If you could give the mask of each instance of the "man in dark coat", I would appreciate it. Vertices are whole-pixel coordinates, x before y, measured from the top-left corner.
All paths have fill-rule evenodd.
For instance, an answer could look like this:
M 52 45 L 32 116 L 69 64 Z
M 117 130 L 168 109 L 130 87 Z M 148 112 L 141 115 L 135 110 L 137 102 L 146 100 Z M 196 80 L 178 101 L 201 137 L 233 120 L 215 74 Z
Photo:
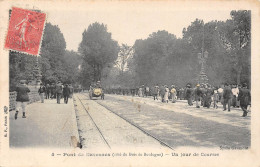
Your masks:
M 211 98 L 213 94 L 214 93 L 212 87 L 211 89 L 211 85 L 207 85 L 206 93 L 205 100 L 205 107 L 210 108 L 210 107 L 212 100 Z
M 29 102 L 29 97 L 28 93 L 30 92 L 29 88 L 27 87 L 25 83 L 27 82 L 25 80 L 21 80 L 20 83 L 21 84 L 17 86 L 16 89 L 17 94 L 16 99 L 16 107 L 15 120 L 17 119 L 18 113 L 22 107 L 23 114 L 22 118 L 26 118 L 25 114 L 27 102 Z
M 200 84 L 198 84 L 197 83 L 196 88 L 194 92 L 196 103 L 196 108 L 200 108 L 199 101 L 200 101 L 202 96 L 202 92 L 200 88 Z
M 248 105 L 252 104 L 251 103 L 251 95 L 250 91 L 247 87 L 247 85 L 248 84 L 244 83 L 242 88 L 239 90 L 238 99 L 240 102 L 241 109 L 243 110 L 243 114 L 242 117 L 246 117 L 248 112 L 247 109 Z
M 40 87 L 38 90 L 39 96 L 40 94 L 41 103 L 44 103 L 44 94 L 46 90 L 45 86 L 44 86 L 41 82 Z
M 56 85 L 55 89 L 56 93 L 57 103 L 60 104 L 60 101 L 62 93 L 62 85 L 60 81 L 58 81 L 58 83 Z
M 193 105 L 192 100 L 192 92 L 193 92 L 191 88 L 191 86 L 192 85 L 188 84 L 187 84 L 186 88 L 187 86 L 185 96 L 189 105 L 192 106 Z
M 70 90 L 70 94 L 69 97 L 72 98 L 74 90 L 74 89 L 70 83 L 69 86 L 68 86 Z
M 64 103 L 68 104 L 66 103 L 68 103 L 68 99 L 70 94 L 70 87 L 69 89 L 68 85 L 67 83 L 63 89 L 63 91 Z
M 162 99 L 163 104 L 165 102 L 164 98 L 165 94 L 165 87 L 162 85 L 160 88 L 160 95 Z
M 223 106 L 224 110 L 223 111 L 227 110 L 226 109 L 226 105 L 228 104 L 228 110 L 230 113 L 230 109 L 231 101 L 233 94 L 232 96 L 232 91 L 229 85 L 229 84 L 226 83 L 223 91 L 223 98 L 224 102 Z
M 50 98 L 50 90 L 51 88 L 49 84 L 46 85 L 46 91 L 45 89 L 46 93 L 45 91 L 46 99 L 48 99 Z

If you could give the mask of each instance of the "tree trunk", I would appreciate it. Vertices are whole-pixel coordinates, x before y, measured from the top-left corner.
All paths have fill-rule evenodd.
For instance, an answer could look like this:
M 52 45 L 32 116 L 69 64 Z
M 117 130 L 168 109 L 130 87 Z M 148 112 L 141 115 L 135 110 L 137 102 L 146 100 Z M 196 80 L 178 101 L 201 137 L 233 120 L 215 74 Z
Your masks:
M 239 67 L 237 71 L 237 84 L 240 84 L 241 80 L 240 82 L 241 77 L 242 67 Z

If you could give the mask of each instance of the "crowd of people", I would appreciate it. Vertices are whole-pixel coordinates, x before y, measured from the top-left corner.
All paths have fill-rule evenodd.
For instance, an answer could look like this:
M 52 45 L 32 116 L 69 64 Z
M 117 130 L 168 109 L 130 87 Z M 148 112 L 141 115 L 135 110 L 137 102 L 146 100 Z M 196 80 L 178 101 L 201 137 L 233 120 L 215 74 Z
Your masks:
M 166 85 L 156 85 L 151 87 L 143 85 L 137 88 L 127 89 L 115 88 L 117 89 L 106 89 L 104 93 L 112 94 L 129 95 L 143 97 L 152 96 L 154 100 L 159 100 L 159 96 L 162 103 L 167 103 L 170 101 L 175 104 L 177 100 L 187 100 L 188 106 L 193 106 L 193 102 L 197 103 L 196 104 L 196 108 L 204 107 L 208 108 L 212 107 L 216 109 L 218 108 L 219 104 L 223 105 L 223 109 L 225 112 L 228 108 L 229 113 L 231 109 L 231 106 L 235 108 L 239 108 L 240 107 L 243 111 L 243 117 L 247 116 L 248 110 L 248 106 L 251 106 L 251 94 L 245 82 L 243 85 L 230 84 L 226 83 L 218 87 L 214 87 L 209 84 L 201 84 L 197 84 L 193 88 L 191 84 L 187 84 L 185 88 L 179 88 L 173 84 L 169 87 Z
M 246 83 L 242 85 L 230 84 L 226 83 L 218 87 L 214 87 L 208 84 L 197 84 L 193 88 L 191 84 L 187 84 L 185 88 L 179 88 L 173 84 L 169 87 L 166 85 L 156 85 L 151 87 L 143 85 L 137 88 L 129 89 L 123 89 L 119 88 L 113 89 L 105 89 L 104 92 L 109 94 L 132 95 L 133 96 L 145 97 L 152 96 L 155 101 L 160 99 L 162 103 L 168 103 L 170 102 L 175 103 L 179 100 L 187 100 L 188 106 L 193 106 L 194 101 L 196 104 L 196 108 L 204 107 L 207 108 L 213 107 L 213 108 L 217 109 L 219 105 L 219 101 L 223 107 L 223 111 L 231 111 L 231 106 L 235 108 L 240 107 L 243 111 L 243 117 L 247 117 L 248 110 L 251 105 L 251 94 Z M 64 103 L 67 104 L 68 103 L 68 99 L 72 97 L 74 90 L 71 84 L 62 84 L 59 80 L 57 83 L 47 84 L 45 85 L 41 82 L 38 92 L 42 103 L 44 103 L 44 99 L 56 99 L 58 104 L 60 104 L 60 100 L 64 97 Z M 30 90 L 26 85 L 26 81 L 22 79 L 16 89 L 17 94 L 16 99 L 17 103 L 16 108 L 15 118 L 16 120 L 20 109 L 22 109 L 23 113 L 23 118 L 26 118 L 25 113 L 25 109 L 29 98 L 28 94 Z M 100 82 L 96 83 L 95 87 L 101 87 Z
M 40 97 L 41 103 L 44 103 L 44 99 L 56 99 L 58 104 L 60 104 L 60 101 L 63 97 L 64 99 L 64 104 L 67 104 L 70 97 L 71 99 L 74 92 L 74 89 L 71 84 L 62 84 L 61 81 L 58 81 L 55 85 L 55 83 L 43 85 L 45 84 L 41 83 L 39 88 L 38 91 Z M 26 84 L 26 80 L 21 80 L 19 84 L 16 88 L 17 95 L 16 96 L 16 107 L 15 120 L 17 119 L 19 111 L 21 110 L 23 111 L 23 115 L 22 118 L 26 118 L 25 111 L 26 113 L 26 106 L 29 101 L 29 96 L 28 94 L 30 91 Z
M 71 84 L 64 84 L 60 82 L 62 81 L 58 81 L 55 85 L 55 83 L 52 83 L 50 86 L 49 84 L 43 85 L 43 83 L 40 84 L 40 88 L 38 90 L 39 96 L 40 94 L 41 102 L 44 103 L 44 99 L 57 99 L 57 103 L 60 104 L 60 101 L 63 97 L 64 99 L 64 103 L 66 104 L 68 103 L 68 99 L 73 97 L 72 96 L 74 91 L 74 89 Z

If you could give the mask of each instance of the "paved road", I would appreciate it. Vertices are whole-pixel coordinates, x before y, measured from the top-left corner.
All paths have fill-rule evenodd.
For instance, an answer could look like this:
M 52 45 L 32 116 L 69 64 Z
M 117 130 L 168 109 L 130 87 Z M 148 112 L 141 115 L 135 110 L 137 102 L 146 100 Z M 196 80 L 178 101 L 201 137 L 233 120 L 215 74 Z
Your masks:
M 72 99 L 69 99 L 69 104 L 64 104 L 63 101 L 59 104 L 57 104 L 55 99 L 51 100 L 45 100 L 45 103 L 36 102 L 31 104 L 27 106 L 27 118 L 22 118 L 22 112 L 19 112 L 18 118 L 16 121 L 14 118 L 15 111 L 11 111 L 9 119 L 10 123 L 10 147 L 22 148 L 25 147 L 38 147 L 47 148 L 45 147 L 64 148 L 73 147 L 72 141 L 74 141 L 74 137 L 78 138 L 78 132 L 73 103 Z
M 145 98 L 114 95 L 106 95 L 104 100 L 93 100 L 108 109 L 117 113 L 133 122 L 155 136 L 166 142 L 174 148 L 187 146 L 202 147 L 238 147 L 243 148 L 250 147 L 251 132 L 250 128 L 251 120 L 251 116 L 245 117 L 241 117 L 242 111 L 237 109 L 230 112 L 224 111 L 221 108 L 217 109 L 209 108 L 211 109 L 202 108 L 198 109 L 193 106 L 189 106 L 185 103 L 162 103 L 158 101 L 155 101 L 151 98 Z

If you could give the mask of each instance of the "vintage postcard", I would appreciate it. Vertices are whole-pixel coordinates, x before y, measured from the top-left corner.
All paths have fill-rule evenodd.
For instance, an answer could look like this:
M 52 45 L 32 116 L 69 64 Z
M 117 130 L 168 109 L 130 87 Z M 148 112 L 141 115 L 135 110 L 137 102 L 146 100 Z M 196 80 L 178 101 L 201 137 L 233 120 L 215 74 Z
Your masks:
M 0 118 L 0 166 L 150 166 L 237 166 L 260 167 L 260 115 L 259 111 L 260 75 L 260 2 L 256 0 L 218 1 L 140 1 L 121 1 L 117 0 L 107 1 L 69 1 L 63 0 L 53 1 L 29 0 L 21 1 L 1 0 L 0 5 Z

